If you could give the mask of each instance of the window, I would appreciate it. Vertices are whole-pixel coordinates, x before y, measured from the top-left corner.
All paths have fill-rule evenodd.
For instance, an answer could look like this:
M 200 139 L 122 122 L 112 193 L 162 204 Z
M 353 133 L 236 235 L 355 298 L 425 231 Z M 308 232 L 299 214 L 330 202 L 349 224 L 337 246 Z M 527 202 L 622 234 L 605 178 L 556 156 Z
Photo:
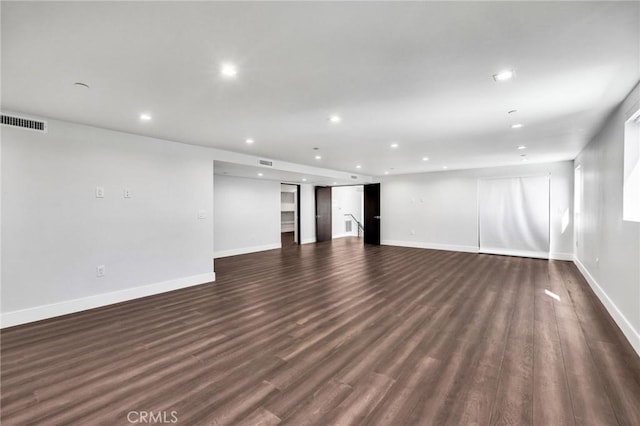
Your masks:
M 624 170 L 623 193 L 623 220 L 640 222 L 640 109 L 625 122 L 624 137 Z

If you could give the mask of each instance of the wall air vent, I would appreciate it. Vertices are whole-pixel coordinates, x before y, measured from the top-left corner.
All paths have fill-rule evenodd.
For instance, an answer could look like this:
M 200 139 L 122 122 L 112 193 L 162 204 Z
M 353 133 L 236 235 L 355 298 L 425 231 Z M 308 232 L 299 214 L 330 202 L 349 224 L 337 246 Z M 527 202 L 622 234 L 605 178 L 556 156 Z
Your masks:
M 358 179 L 358 176 L 354 175 L 349 176 L 352 178 L 350 179 Z
M 42 132 L 47 132 L 47 121 L 35 120 L 16 116 L 1 114 L 0 119 L 1 124 L 7 126 L 23 128 L 24 129 Z
M 272 161 L 264 160 L 259 160 L 259 164 L 261 165 L 268 166 L 272 166 L 273 164 L 273 162 Z

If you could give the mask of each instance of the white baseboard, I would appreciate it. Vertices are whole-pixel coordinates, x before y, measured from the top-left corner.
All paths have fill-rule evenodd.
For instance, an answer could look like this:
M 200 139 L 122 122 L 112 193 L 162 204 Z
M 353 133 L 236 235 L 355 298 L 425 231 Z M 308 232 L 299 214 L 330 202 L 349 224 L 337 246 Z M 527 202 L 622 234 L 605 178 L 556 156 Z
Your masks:
M 450 251 L 456 251 L 476 253 L 481 253 L 477 246 L 472 246 L 455 245 L 430 243 L 406 241 L 390 240 L 383 240 L 381 244 L 386 245 L 419 248 L 432 249 Z M 528 257 L 569 261 L 573 261 L 573 254 L 567 253 L 550 253 L 522 251 L 504 250 L 493 250 L 489 251 L 482 251 L 482 253 L 498 254 L 503 255 L 524 257 Z
M 549 258 L 554 260 L 569 261 L 573 261 L 575 256 L 571 253 L 564 253 L 552 252 L 549 254 Z
M 355 237 L 359 236 L 355 233 L 343 233 L 345 234 L 334 235 L 333 234 L 332 239 L 335 239 L 347 237 Z
M 386 240 L 382 240 L 382 245 L 399 246 L 404 247 L 419 248 L 452 251 L 469 252 L 474 253 L 478 253 L 478 247 L 474 246 L 454 245 L 445 244 L 429 243 L 418 242 L 410 241 Z
M 479 252 L 481 253 L 507 256 L 524 257 L 530 258 L 549 259 L 551 255 L 547 252 L 543 252 L 522 250 L 497 249 L 491 248 L 482 248 Z
M 576 256 L 573 261 L 594 292 L 603 304 L 609 313 L 630 343 L 638 355 L 640 356 L 640 334 L 628 320 L 598 283 L 585 266 L 580 261 Z
M 82 311 L 126 301 L 210 282 L 215 281 L 215 272 L 185 277 L 151 284 L 117 291 L 95 295 L 77 299 L 9 312 L 1 313 L 0 328 L 4 328 L 50 318 Z
M 309 244 L 317 242 L 315 238 L 309 238 L 307 239 L 303 239 L 301 242 L 301 244 Z
M 236 249 L 227 250 L 214 252 L 214 259 L 251 253 L 281 248 L 281 242 L 272 244 L 257 246 L 248 247 Z

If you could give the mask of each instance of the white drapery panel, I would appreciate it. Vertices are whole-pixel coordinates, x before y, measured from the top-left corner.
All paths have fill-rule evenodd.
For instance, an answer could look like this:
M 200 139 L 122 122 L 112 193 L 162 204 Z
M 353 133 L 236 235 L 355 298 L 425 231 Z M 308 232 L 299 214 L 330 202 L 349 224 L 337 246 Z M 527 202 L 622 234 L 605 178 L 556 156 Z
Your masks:
M 531 177 L 493 178 L 479 180 L 479 240 L 480 252 L 487 253 L 544 258 L 548 258 L 550 249 L 549 234 L 550 201 L 549 176 L 544 176 Z

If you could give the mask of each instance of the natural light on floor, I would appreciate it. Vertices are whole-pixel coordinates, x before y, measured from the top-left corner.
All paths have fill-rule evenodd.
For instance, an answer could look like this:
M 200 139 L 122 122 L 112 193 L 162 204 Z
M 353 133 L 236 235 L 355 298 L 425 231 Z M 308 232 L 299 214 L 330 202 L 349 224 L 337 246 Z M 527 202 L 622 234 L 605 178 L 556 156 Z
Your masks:
M 555 300 L 560 301 L 560 297 L 556 294 L 550 291 L 545 289 L 545 294 L 551 297 L 552 298 L 557 299 Z

